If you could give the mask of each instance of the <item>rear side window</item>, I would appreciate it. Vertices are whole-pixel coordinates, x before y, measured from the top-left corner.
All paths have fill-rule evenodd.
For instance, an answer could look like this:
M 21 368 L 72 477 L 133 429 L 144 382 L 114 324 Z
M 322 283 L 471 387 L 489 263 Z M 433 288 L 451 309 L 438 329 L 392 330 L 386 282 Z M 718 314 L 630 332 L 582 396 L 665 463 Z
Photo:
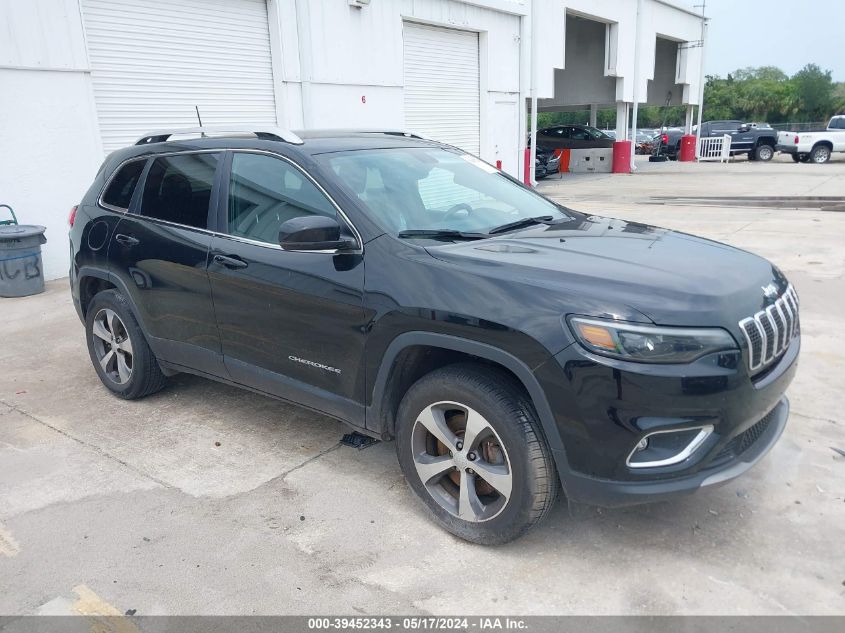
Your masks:
M 110 206 L 124 210 L 128 209 L 136 186 L 146 163 L 146 159 L 132 161 L 123 165 L 117 172 L 110 182 L 102 196 L 102 202 Z
M 278 244 L 279 228 L 285 221 L 302 216 L 317 215 L 336 217 L 336 210 L 326 196 L 299 170 L 283 160 L 266 155 L 249 153 L 234 153 L 232 160 L 227 215 L 227 232 L 232 235 L 272 244 Z
M 208 210 L 215 173 L 221 155 L 215 153 L 199 153 L 156 158 L 151 166 L 145 181 L 140 213 L 144 216 L 196 228 L 207 228 Z

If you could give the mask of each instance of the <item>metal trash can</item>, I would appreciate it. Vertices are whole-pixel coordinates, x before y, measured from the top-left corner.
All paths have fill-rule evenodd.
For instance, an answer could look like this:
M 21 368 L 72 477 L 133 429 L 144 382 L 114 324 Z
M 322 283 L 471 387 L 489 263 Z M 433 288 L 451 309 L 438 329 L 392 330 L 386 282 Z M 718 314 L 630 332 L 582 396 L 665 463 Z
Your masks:
M 41 245 L 46 243 L 44 226 L 11 224 L 0 227 L 0 297 L 23 297 L 43 292 L 45 288 L 44 283 L 41 249 Z

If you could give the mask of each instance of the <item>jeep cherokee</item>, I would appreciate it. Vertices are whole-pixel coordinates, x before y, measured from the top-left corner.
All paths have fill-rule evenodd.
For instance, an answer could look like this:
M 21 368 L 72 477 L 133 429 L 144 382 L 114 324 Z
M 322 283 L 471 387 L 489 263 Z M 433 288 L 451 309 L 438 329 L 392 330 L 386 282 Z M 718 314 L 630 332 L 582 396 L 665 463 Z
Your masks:
M 795 372 L 800 342 L 797 293 L 780 271 L 765 259 L 723 244 L 640 223 L 590 216 L 562 207 L 473 156 L 443 144 L 399 132 L 292 132 L 274 129 L 249 133 L 201 130 L 150 133 L 133 146 L 110 154 L 70 219 L 71 288 L 94 368 L 105 386 L 122 399 L 141 398 L 164 387 L 167 375 L 188 372 L 293 402 L 342 421 L 364 435 L 395 440 L 399 463 L 410 486 L 438 523 L 461 538 L 489 545 L 518 538 L 550 510 L 560 490 L 571 500 L 609 506 L 657 500 L 726 482 L 746 471 L 774 446 L 786 423 L 789 406 L 784 394 Z

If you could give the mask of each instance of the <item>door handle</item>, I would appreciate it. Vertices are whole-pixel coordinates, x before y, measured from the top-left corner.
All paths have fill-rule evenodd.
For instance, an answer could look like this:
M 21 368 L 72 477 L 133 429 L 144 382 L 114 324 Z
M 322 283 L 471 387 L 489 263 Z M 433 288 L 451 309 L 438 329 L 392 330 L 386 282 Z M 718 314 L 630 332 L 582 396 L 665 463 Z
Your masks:
M 123 234 L 116 234 L 115 239 L 120 243 L 127 246 L 133 246 L 139 244 L 140 242 L 139 240 L 131 236 Z
M 231 269 L 240 269 L 245 268 L 249 265 L 247 262 L 240 259 L 219 254 L 213 256 L 214 262 Z

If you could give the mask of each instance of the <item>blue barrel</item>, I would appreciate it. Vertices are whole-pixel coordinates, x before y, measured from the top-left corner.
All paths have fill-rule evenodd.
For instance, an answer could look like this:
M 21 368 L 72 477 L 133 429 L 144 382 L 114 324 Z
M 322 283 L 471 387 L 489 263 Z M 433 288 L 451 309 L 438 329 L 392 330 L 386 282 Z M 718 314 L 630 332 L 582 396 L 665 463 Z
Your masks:
M 0 297 L 23 297 L 43 292 L 45 288 L 42 263 L 41 246 L 47 241 L 44 235 L 45 227 L 33 225 L 9 225 L 0 227 Z

